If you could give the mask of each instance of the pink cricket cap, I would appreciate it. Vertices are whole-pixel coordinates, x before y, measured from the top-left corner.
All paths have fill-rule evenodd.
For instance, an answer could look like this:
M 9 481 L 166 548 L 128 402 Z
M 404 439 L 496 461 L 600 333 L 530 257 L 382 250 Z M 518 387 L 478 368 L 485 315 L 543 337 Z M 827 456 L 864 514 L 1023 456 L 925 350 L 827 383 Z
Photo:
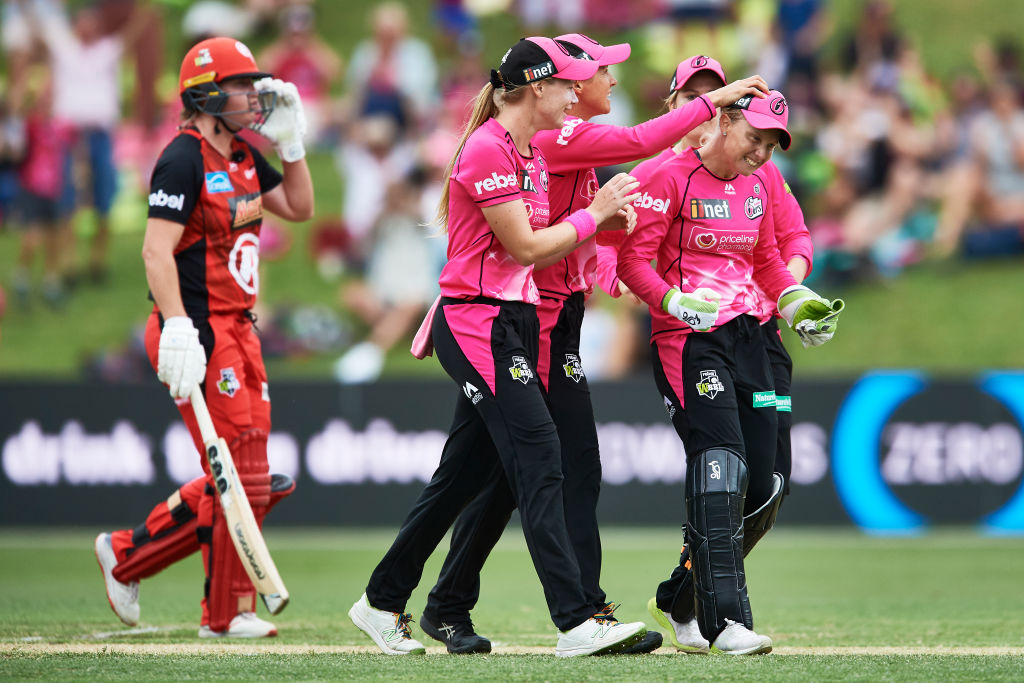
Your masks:
M 680 62 L 677 66 L 670 85 L 670 94 L 682 89 L 690 78 L 700 71 L 708 71 L 719 77 L 724 85 L 728 83 L 723 68 L 717 60 L 704 55 L 697 55 Z
M 553 40 L 568 47 L 571 55 L 578 59 L 597 61 L 599 66 L 606 66 L 620 63 L 628 59 L 631 53 L 631 46 L 627 43 L 605 46 L 583 34 L 573 33 L 558 36 Z
M 788 119 L 788 104 L 783 94 L 776 90 L 771 90 L 765 98 L 749 96 L 741 98 L 726 108 L 740 109 L 743 115 L 751 126 L 758 129 L 775 129 L 780 131 L 780 147 L 787 151 L 791 143 L 791 137 L 787 129 Z
M 499 70 L 491 70 L 491 83 L 495 88 L 524 86 L 531 82 L 551 77 L 567 80 L 586 80 L 594 75 L 599 67 L 597 62 L 573 58 L 565 47 L 552 39 L 544 37 L 531 37 L 522 39 L 504 54 Z

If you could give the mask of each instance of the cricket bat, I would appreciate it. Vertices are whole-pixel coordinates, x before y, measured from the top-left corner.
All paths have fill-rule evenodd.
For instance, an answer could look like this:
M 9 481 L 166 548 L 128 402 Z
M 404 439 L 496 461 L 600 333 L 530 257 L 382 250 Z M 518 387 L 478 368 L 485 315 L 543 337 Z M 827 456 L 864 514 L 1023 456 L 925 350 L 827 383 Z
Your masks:
M 189 396 L 198 424 L 204 444 L 206 455 L 219 497 L 224 515 L 232 540 L 242 564 L 270 614 L 278 614 L 287 606 L 290 597 L 270 554 L 238 475 L 230 452 L 225 441 L 217 435 L 200 386 L 196 385 Z

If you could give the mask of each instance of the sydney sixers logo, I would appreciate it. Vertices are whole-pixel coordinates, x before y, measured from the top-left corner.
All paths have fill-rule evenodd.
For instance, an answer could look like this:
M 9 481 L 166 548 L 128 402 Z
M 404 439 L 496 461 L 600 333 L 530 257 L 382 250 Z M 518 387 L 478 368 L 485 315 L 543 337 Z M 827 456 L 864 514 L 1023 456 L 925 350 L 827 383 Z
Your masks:
M 769 105 L 772 112 L 780 117 L 786 110 L 787 106 L 787 102 L 785 98 L 780 96 L 781 97 L 774 98 Z
M 701 55 L 693 58 L 690 64 L 691 68 L 696 69 L 706 66 L 708 63 L 708 56 Z

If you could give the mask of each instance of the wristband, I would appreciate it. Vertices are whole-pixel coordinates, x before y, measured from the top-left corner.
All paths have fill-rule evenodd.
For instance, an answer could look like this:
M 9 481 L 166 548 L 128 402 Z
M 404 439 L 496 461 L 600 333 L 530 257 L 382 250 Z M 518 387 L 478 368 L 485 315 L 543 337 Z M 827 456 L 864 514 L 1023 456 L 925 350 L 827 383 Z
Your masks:
M 581 209 L 569 215 L 566 219 L 575 229 L 577 234 L 577 242 L 582 242 L 596 233 L 596 221 L 590 212 L 584 209 Z

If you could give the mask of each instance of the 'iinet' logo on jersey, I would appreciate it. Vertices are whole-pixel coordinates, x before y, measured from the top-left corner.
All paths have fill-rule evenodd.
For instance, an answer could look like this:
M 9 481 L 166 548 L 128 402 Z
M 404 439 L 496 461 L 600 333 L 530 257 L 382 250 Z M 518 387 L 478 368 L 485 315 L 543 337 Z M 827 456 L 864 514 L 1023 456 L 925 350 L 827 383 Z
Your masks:
M 492 172 L 491 177 L 482 181 L 478 181 L 474 184 L 475 192 L 479 195 L 483 191 L 491 191 L 508 187 L 513 186 L 517 187 L 517 177 L 514 173 L 499 176 L 496 172 Z
M 645 192 L 641 196 L 634 200 L 633 205 L 637 208 L 650 209 L 657 212 L 667 213 L 672 200 L 664 199 L 657 199 Z
M 159 206 L 164 206 L 179 211 L 183 209 L 184 203 L 184 194 L 173 195 L 169 195 L 159 188 L 157 192 L 149 194 L 148 202 L 150 207 Z

